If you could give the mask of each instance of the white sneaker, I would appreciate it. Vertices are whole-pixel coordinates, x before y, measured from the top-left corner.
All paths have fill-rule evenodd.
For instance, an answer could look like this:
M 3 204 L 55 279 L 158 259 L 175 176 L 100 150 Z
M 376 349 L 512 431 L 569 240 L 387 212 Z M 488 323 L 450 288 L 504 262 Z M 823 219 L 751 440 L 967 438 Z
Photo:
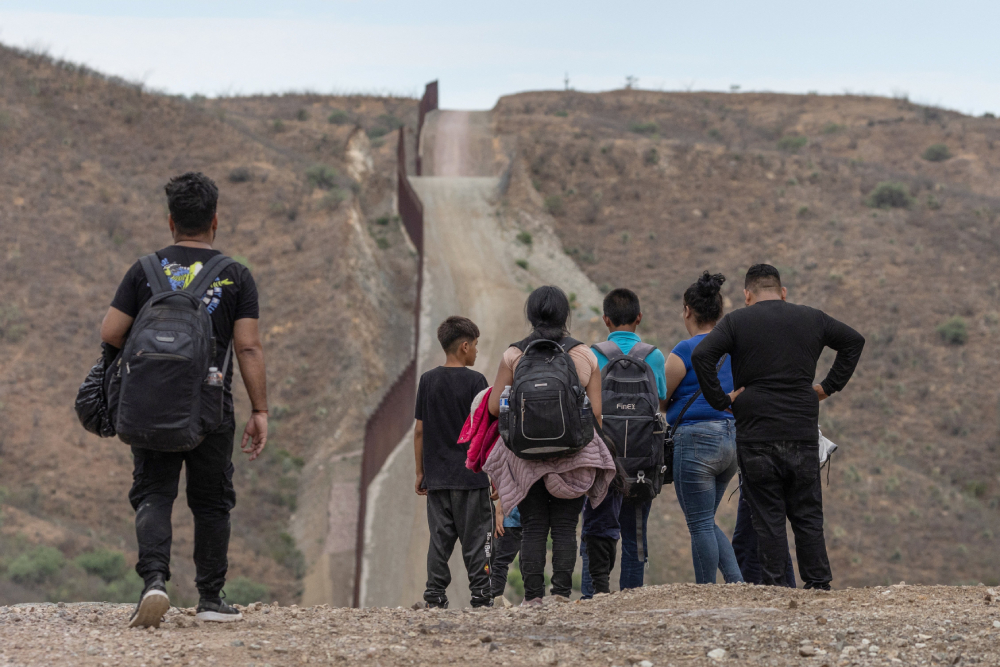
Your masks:
M 170 608 L 170 599 L 159 580 L 145 589 L 130 621 L 129 627 L 159 627 L 163 617 Z

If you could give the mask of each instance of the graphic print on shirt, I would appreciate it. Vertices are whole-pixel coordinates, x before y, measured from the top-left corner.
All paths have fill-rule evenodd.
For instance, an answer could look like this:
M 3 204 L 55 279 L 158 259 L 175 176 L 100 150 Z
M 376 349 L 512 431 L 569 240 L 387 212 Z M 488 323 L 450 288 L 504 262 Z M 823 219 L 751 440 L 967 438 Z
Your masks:
M 186 289 L 195 278 L 203 266 L 203 262 L 196 262 L 189 266 L 184 266 L 178 263 L 172 263 L 166 258 L 160 260 L 164 271 L 174 291 Z M 203 300 L 209 314 L 213 313 L 221 301 L 223 286 L 234 285 L 233 281 L 229 279 L 221 280 L 217 277 L 204 295 Z

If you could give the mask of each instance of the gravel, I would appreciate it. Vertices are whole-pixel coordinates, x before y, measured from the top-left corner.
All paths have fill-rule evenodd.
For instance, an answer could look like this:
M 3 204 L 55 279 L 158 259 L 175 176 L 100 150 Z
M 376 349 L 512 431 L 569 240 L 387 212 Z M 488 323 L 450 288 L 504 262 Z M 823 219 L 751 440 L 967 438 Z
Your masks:
M 613 594 L 594 601 L 547 605 L 529 610 L 516 607 L 479 610 L 348 609 L 323 606 L 305 608 L 255 604 L 243 609 L 245 621 L 226 624 L 192 623 L 191 610 L 171 608 L 159 630 L 131 630 L 126 627 L 133 606 L 101 603 L 37 604 L 0 607 L 0 667 L 38 665 L 129 665 L 151 667 L 190 665 L 255 667 L 364 662 L 372 666 L 488 663 L 492 665 L 598 665 L 606 667 L 739 664 L 813 667 L 851 665 L 1000 665 L 1000 609 L 984 587 L 923 587 L 902 585 L 826 592 L 733 585 L 702 586 L 675 584 Z

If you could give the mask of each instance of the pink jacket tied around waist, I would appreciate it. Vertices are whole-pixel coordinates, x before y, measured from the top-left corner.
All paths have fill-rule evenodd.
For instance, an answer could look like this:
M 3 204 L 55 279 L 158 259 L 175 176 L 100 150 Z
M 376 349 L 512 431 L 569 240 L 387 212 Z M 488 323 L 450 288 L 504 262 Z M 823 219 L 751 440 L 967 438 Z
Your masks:
M 595 432 L 594 437 L 584 448 L 572 456 L 548 460 L 527 460 L 516 457 L 505 445 L 494 446 L 482 468 L 489 476 L 500 497 L 501 505 L 506 516 L 524 499 L 532 485 L 543 478 L 547 491 L 557 498 L 570 499 L 587 495 L 593 508 L 603 501 L 616 474 L 615 463 L 606 445 Z
M 499 421 L 490 414 L 488 408 L 489 398 L 492 388 L 488 387 L 477 395 L 473 400 L 469 416 L 466 421 L 459 436 L 458 443 L 464 445 L 468 445 L 466 467 L 476 473 L 482 472 L 484 464 L 499 436 Z

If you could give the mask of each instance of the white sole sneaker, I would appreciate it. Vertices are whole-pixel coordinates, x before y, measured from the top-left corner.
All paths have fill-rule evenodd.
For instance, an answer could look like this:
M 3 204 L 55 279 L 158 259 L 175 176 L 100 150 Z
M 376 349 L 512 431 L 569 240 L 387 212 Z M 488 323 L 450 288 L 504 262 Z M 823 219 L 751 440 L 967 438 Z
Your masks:
M 128 627 L 159 627 L 163 616 L 166 614 L 170 607 L 169 599 L 166 593 L 156 589 L 151 589 L 142 598 L 138 608 Z
M 196 613 L 195 619 L 206 622 L 233 622 L 242 620 L 243 618 L 241 613 L 231 614 L 225 614 L 217 612 L 207 611 Z

